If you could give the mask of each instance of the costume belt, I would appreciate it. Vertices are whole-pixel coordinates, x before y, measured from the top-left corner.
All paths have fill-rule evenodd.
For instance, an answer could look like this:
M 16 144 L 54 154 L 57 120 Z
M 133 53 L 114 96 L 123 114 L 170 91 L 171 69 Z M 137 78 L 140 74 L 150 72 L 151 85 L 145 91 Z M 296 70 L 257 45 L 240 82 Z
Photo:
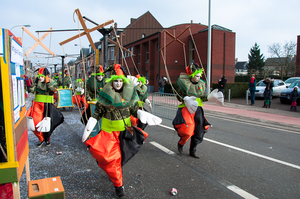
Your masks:
M 198 106 L 203 107 L 203 102 L 201 98 L 196 98 L 196 100 L 194 100 L 198 102 Z M 183 103 L 178 105 L 178 108 L 182 108 L 187 106 L 185 104 L 183 101 Z
M 143 107 L 144 103 L 143 101 L 138 101 L 139 107 Z
M 46 95 L 36 94 L 35 96 L 35 100 L 33 101 L 38 102 L 49 103 L 53 103 L 54 101 L 53 95 Z
M 123 120 L 110 120 L 106 118 L 103 117 L 102 119 L 101 128 L 104 131 L 110 133 L 113 131 L 123 131 L 125 130 L 125 126 L 124 122 L 125 121 L 126 124 L 127 126 L 131 126 L 131 122 L 130 117 L 124 119 L 124 120 L 123 122 Z

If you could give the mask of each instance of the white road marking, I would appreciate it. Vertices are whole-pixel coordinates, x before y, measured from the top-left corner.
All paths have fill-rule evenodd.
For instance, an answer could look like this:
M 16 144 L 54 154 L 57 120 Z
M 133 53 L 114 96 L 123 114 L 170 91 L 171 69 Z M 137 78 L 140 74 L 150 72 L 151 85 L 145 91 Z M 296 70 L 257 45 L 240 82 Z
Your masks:
M 150 143 L 161 150 L 170 155 L 175 155 L 175 153 L 167 148 L 157 143 L 158 142 L 151 141 Z
M 247 192 L 234 185 L 231 185 L 227 186 L 228 189 L 243 197 L 243 198 L 250 199 L 258 199 L 258 198 Z
M 227 189 L 228 189 L 244 198 L 249 199 L 258 199 L 258 198 L 247 192 L 234 185 L 230 184 L 231 185 L 226 185 L 227 183 L 225 185 Z M 158 142 L 151 141 L 150 144 L 154 145 L 156 147 L 161 150 L 170 155 L 175 155 L 175 153 L 167 148 L 157 143 Z M 162 126 L 166 127 L 168 126 L 160 125 L 158 126 Z M 220 183 L 223 184 L 224 186 L 224 183 Z
M 290 163 L 273 158 L 263 155 L 253 152 L 243 149 L 226 144 L 220 142 L 205 138 L 202 138 L 205 140 L 216 144 L 230 148 L 238 151 L 242 152 L 258 157 L 275 162 L 281 164 L 294 168 L 299 169 L 300 171 L 300 166 Z M 157 125 L 174 131 L 176 130 L 174 128 L 163 125 Z

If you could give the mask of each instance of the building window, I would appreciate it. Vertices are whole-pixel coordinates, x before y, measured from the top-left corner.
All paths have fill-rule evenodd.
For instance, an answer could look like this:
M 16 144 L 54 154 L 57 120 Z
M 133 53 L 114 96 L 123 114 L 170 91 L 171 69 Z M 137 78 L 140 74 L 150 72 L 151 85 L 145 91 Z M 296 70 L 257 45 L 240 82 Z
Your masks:
M 133 48 L 132 46 L 130 52 L 131 50 L 131 57 L 133 53 Z
M 110 60 L 114 60 L 114 47 L 111 47 L 110 50 Z
M 142 38 L 146 37 L 145 36 L 145 33 L 142 33 Z
M 148 63 L 149 61 L 149 43 L 147 42 L 145 46 L 145 62 Z
M 189 62 L 193 62 L 194 60 L 194 50 L 195 52 L 194 44 L 192 40 L 189 40 Z

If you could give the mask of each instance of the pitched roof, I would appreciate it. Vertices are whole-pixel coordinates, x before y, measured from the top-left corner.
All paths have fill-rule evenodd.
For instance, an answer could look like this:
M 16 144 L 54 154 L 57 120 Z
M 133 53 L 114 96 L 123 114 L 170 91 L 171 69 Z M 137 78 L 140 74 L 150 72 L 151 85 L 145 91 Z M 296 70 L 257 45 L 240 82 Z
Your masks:
M 243 62 L 237 62 L 235 65 L 235 69 L 248 69 L 246 68 L 247 62 L 245 61 L 241 61 Z
M 265 66 L 281 66 L 291 62 L 291 59 L 287 57 L 284 57 L 280 58 L 267 58 L 265 62 Z

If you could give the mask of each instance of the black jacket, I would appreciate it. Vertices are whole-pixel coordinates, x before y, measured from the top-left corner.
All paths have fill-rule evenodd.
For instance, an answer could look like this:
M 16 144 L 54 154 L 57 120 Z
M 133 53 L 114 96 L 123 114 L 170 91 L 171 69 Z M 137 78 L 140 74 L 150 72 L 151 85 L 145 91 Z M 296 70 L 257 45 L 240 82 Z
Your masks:
M 293 90 L 290 95 L 290 100 L 292 101 L 296 101 L 297 100 L 298 92 L 295 90 Z

